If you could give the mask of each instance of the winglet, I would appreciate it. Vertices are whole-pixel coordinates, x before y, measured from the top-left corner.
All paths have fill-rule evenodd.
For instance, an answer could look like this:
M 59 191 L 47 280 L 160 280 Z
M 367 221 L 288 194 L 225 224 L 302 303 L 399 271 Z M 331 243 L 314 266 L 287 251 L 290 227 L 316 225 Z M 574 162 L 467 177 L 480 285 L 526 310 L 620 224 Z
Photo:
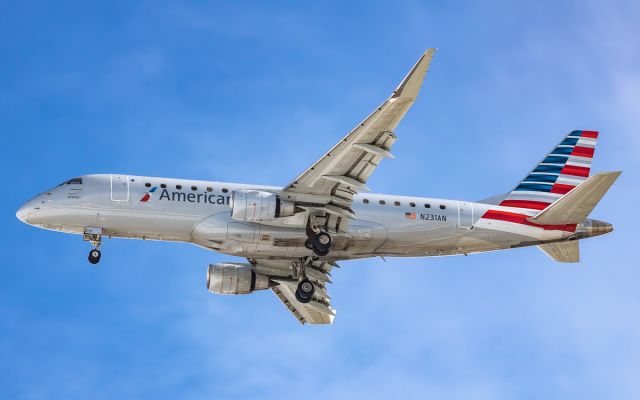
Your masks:
M 391 97 L 392 98 L 408 98 L 415 99 L 417 96 L 423 83 L 424 76 L 428 70 L 430 64 L 433 56 L 436 50 L 435 48 L 430 48 L 424 52 L 420 58 L 414 66 L 396 89 Z

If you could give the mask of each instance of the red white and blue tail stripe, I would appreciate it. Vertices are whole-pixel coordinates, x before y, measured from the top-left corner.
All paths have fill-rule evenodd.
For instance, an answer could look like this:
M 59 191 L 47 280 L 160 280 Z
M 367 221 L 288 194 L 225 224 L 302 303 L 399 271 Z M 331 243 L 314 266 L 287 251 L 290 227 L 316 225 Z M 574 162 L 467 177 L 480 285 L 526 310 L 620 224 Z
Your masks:
M 539 211 L 544 209 L 585 180 L 589 175 L 598 135 L 597 131 L 575 130 L 567 135 L 507 196 L 499 205 Z

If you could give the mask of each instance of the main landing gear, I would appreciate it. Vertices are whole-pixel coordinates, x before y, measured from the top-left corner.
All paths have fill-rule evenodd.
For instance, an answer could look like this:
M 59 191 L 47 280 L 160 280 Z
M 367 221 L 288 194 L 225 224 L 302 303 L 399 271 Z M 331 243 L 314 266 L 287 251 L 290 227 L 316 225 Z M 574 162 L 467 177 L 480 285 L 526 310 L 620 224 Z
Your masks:
M 312 257 L 307 257 L 294 261 L 292 265 L 293 269 L 293 279 L 300 279 L 295 292 L 295 298 L 301 303 L 309 303 L 313 298 L 316 289 L 316 285 L 310 280 L 306 274 L 305 269 L 308 263 L 312 262 Z
M 101 243 L 102 232 L 102 228 L 86 227 L 83 236 L 83 240 L 91 242 L 94 247 L 89 253 L 88 259 L 91 264 L 96 264 L 100 261 L 101 255 L 100 247 Z
M 308 249 L 313 250 L 314 254 L 321 257 L 328 255 L 332 244 L 332 238 L 330 234 L 322 230 L 319 230 L 316 232 L 309 227 L 307 230 L 307 235 L 308 239 L 306 240 L 305 245 Z
M 312 282 L 305 278 L 299 282 L 295 294 L 295 296 L 298 301 L 302 303 L 307 303 L 311 301 L 315 292 L 315 286 Z

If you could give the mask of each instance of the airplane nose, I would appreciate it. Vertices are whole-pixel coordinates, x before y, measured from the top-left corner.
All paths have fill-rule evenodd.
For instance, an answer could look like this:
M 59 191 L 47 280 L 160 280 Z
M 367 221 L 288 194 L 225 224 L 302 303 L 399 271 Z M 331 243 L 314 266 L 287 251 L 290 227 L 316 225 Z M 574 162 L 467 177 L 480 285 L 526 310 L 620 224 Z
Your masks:
M 30 207 L 28 207 L 25 205 L 24 205 L 18 209 L 16 213 L 16 217 L 21 221 L 24 223 L 27 223 L 27 219 L 30 209 Z

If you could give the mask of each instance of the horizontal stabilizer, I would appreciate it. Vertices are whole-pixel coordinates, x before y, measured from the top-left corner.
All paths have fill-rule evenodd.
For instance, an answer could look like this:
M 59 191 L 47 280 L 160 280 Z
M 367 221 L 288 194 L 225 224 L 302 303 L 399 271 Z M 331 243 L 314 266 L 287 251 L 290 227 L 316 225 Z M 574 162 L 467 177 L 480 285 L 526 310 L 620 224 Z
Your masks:
M 544 225 L 554 225 L 577 224 L 583 222 L 622 172 L 620 170 L 615 172 L 600 173 L 590 177 L 537 215 L 528 219 L 531 222 Z
M 579 254 L 579 242 L 576 240 L 573 241 L 561 242 L 542 244 L 538 246 L 542 251 L 555 261 L 559 262 L 570 263 L 575 262 L 579 262 L 580 259 Z

